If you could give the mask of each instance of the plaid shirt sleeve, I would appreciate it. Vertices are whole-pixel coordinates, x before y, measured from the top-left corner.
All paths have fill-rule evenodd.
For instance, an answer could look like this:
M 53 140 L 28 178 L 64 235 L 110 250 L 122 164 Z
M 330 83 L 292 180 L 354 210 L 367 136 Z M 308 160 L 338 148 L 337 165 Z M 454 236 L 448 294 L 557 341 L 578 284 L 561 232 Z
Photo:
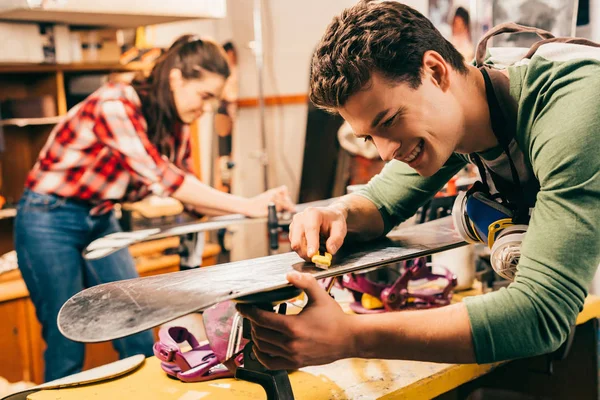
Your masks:
M 157 148 L 151 143 L 146 133 L 147 125 L 138 107 L 125 99 L 103 101 L 99 104 L 97 122 L 94 127 L 94 131 L 100 141 L 104 143 L 115 151 L 134 178 L 146 185 L 153 194 L 161 196 L 169 196 L 182 185 L 186 173 L 169 161 L 165 156 L 161 155 Z

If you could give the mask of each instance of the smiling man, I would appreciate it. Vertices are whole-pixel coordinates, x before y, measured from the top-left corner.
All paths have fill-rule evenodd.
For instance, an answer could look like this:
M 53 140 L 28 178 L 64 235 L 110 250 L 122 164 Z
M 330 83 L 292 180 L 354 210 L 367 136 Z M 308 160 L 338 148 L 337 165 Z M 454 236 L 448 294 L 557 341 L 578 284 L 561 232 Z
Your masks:
M 330 24 L 312 60 L 311 99 L 318 106 L 341 115 L 360 137 L 373 141 L 387 165 L 362 192 L 349 195 L 329 207 L 309 209 L 295 216 L 290 231 L 291 247 L 307 261 L 319 248 L 319 239 L 325 237 L 327 250 L 334 255 L 346 239 L 369 240 L 385 235 L 395 225 L 408 218 L 469 161 L 477 162 L 489 180 L 489 187 L 525 206 L 528 226 L 513 282 L 509 287 L 439 309 L 369 315 L 346 315 L 311 276 L 293 273 L 287 279 L 307 292 L 310 302 L 298 316 L 277 315 L 249 307 L 240 307 L 242 314 L 251 320 L 257 358 L 270 369 L 290 368 L 327 363 L 346 357 L 406 359 L 442 362 L 485 363 L 547 353 L 555 350 L 565 341 L 583 304 L 587 289 L 600 261 L 600 143 L 597 136 L 600 131 L 600 51 L 590 46 L 558 43 L 544 44 L 524 60 L 503 69 L 492 56 L 481 69 L 467 64 L 426 18 L 413 9 L 394 1 L 362 2 L 346 10 Z M 478 52 L 478 64 L 483 64 L 485 48 Z

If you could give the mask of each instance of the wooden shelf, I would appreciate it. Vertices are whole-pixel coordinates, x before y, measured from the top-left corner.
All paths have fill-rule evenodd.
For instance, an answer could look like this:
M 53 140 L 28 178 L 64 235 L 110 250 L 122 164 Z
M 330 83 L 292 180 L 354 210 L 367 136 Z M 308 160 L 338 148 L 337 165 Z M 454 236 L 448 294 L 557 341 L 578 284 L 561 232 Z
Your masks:
M 33 5 L 27 0 L 12 0 L 10 1 L 2 1 L 0 7 L 0 19 L 16 21 L 61 23 L 76 26 L 102 26 L 118 28 L 134 28 L 140 26 L 157 24 L 195 19 L 222 18 L 226 15 L 226 7 L 225 0 L 173 0 L 166 2 L 159 0 L 146 0 L 137 4 L 115 0 L 98 1 L 94 0 L 82 0 L 63 2 L 66 4 L 55 4 L 51 3 L 40 5 Z
M 0 210 L 0 219 L 4 219 L 13 218 L 16 216 L 17 212 L 16 208 L 6 208 L 8 209 L 4 209 Z
M 53 116 L 55 117 L 35 118 L 15 118 L 3 120 L 0 120 L 0 126 L 16 126 L 21 127 L 33 125 L 53 125 L 58 123 L 62 120 L 63 116 Z
M 303 104 L 308 104 L 309 99 L 307 94 L 291 94 L 293 95 L 269 96 L 265 97 L 264 102 L 266 106 L 278 106 L 282 105 Z M 242 98 L 237 101 L 238 107 L 243 108 L 258 107 L 259 103 L 259 98 Z
M 97 63 L 50 64 L 20 63 L 22 64 L 10 63 L 0 63 L 0 73 L 45 73 L 66 72 L 110 71 L 118 72 L 137 71 L 145 71 L 150 70 L 154 65 L 150 63 L 133 62 L 128 64 Z

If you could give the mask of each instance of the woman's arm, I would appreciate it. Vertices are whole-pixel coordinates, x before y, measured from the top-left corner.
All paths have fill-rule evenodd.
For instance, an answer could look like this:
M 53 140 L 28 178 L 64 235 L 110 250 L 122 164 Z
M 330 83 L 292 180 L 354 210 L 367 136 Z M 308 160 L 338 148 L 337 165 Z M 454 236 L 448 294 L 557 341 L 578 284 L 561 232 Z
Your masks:
M 246 198 L 222 192 L 215 189 L 203 183 L 191 174 L 186 174 L 182 184 L 179 187 L 171 196 L 185 204 L 191 205 L 200 212 L 207 215 L 220 215 L 233 213 L 237 213 L 252 217 L 267 216 L 268 204 L 274 202 L 279 210 L 294 211 L 295 207 L 290 198 L 286 187 L 284 186 L 269 190 L 257 196 L 250 198 Z
M 206 214 L 213 215 L 239 213 L 251 217 L 267 216 L 268 203 L 274 202 L 279 209 L 294 211 L 294 205 L 290 198 L 286 186 L 272 189 L 252 198 L 245 198 L 220 192 L 204 184 L 189 172 L 185 172 L 162 155 L 150 141 L 146 133 L 143 118 L 133 103 L 124 98 L 118 100 L 104 101 L 100 106 L 98 122 L 94 127 L 94 132 L 97 138 L 114 150 L 135 180 L 142 182 L 155 194 L 161 196 L 172 196 L 187 205 L 191 205 Z

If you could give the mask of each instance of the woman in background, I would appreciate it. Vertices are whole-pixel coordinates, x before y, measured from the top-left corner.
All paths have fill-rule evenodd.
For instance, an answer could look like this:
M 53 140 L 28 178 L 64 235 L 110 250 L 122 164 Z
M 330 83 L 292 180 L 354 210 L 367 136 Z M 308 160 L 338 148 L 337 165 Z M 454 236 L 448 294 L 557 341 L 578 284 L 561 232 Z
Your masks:
M 237 59 L 237 52 L 232 42 L 228 41 L 222 45 L 226 53 L 229 67 L 231 73 L 226 82 L 217 112 L 215 116 L 215 130 L 217 134 L 218 146 L 218 152 L 214 168 L 214 187 L 227 193 L 231 192 L 232 182 L 231 177 L 233 173 L 232 169 L 234 165 L 234 161 L 232 156 L 233 144 L 233 130 L 237 112 L 238 86 Z
M 173 197 L 202 214 L 213 215 L 240 213 L 250 217 L 266 216 L 268 202 L 275 202 L 280 209 L 294 210 L 285 187 L 274 189 L 252 198 L 245 198 L 220 192 L 201 183 L 192 172 L 189 124 L 199 118 L 209 102 L 218 100 L 230 71 L 223 49 L 213 42 L 187 35 L 176 41 L 156 64 L 148 78 L 135 84 L 110 83 L 103 86 L 70 111 L 62 122 L 55 127 L 28 177 L 15 222 L 15 244 L 21 272 L 31 295 L 47 346 L 45 353 L 45 380 L 50 381 L 81 371 L 84 359 L 84 344 L 70 341 L 61 334 L 57 325 L 58 312 L 65 301 L 84 288 L 102 283 L 138 277 L 133 260 L 127 249 L 95 261 L 84 260 L 81 254 L 88 244 L 98 238 L 121 230 L 113 212 L 114 203 L 125 201 L 138 201 L 150 194 Z M 153 336 L 150 330 L 112 342 L 121 358 L 141 353 L 152 355 Z
M 468 63 L 474 58 L 474 45 L 472 41 L 469 12 L 463 7 L 458 6 L 456 9 L 452 22 L 452 36 L 451 41 L 454 46 Z

